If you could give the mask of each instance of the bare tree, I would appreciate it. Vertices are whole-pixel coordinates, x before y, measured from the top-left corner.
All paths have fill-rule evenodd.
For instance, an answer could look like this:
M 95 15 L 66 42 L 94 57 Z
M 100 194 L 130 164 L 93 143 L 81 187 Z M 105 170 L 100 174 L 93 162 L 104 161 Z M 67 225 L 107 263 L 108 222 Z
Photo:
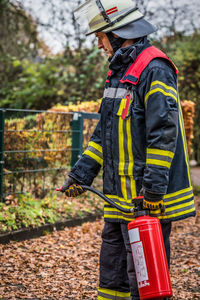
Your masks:
M 59 43 L 63 49 L 68 46 L 80 49 L 84 43 L 85 39 L 84 33 L 77 23 L 75 21 L 73 13 L 74 9 L 84 2 L 84 0 L 44 0 L 34 3 L 30 0 L 18 0 L 22 4 L 24 8 L 28 10 L 36 21 L 38 25 L 38 30 L 44 34 L 42 34 L 44 41 L 51 40 L 51 42 Z
M 200 8 L 197 0 L 192 0 L 188 2 L 187 0 L 160 0 L 158 3 L 152 0 L 138 0 L 137 3 L 138 6 L 145 16 L 161 30 L 157 33 L 158 37 L 166 35 L 170 36 L 171 35 L 175 35 L 176 33 L 189 34 L 200 29 Z
M 26 13 L 21 4 L 17 0 L 15 3 L 10 0 L 0 0 L 0 51 L 1 55 L 8 55 L 19 57 L 23 57 L 26 52 L 26 57 L 32 57 L 36 55 L 37 51 L 37 46 L 39 43 L 37 33 L 37 25 L 31 16 Z
M 19 1 L 23 7 L 31 12 L 38 25 L 39 32 L 41 32 L 45 42 L 49 39 L 52 43 L 56 41 L 63 49 L 67 46 L 80 49 L 82 47 L 89 44 L 85 41 L 84 30 L 78 26 L 74 19 L 72 11 L 86 0 L 39 0 L 34 2 L 31 0 L 13 0 L 13 2 Z M 177 32 L 180 32 L 184 34 L 189 34 L 192 32 L 200 29 L 200 9 L 198 4 L 198 0 L 190 0 L 189 2 L 186 0 L 160 0 L 159 3 L 152 0 L 136 0 L 136 3 L 147 19 L 157 26 L 159 30 L 155 37 L 159 38 L 165 35 L 173 35 Z

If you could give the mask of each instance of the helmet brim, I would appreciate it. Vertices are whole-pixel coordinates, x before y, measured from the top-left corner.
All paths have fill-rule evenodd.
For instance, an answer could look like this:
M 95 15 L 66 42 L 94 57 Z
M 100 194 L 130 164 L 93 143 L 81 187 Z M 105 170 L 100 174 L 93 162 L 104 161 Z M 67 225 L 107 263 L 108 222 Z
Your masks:
M 147 21 L 143 18 L 139 18 L 141 19 L 132 22 L 119 28 L 112 30 L 113 33 L 124 39 L 135 39 L 137 38 L 146 36 L 153 33 L 157 31 L 157 28 L 153 25 Z

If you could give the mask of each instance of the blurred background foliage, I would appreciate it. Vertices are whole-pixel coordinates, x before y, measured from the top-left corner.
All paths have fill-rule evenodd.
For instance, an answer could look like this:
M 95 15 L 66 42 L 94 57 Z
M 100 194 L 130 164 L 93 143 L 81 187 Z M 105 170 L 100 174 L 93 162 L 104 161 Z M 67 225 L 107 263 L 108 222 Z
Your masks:
M 16 0 L 0 0 L 0 107 L 26 109 L 48 109 L 57 104 L 67 105 L 69 104 L 102 98 L 105 78 L 108 70 L 108 62 L 103 53 L 99 52 L 93 40 L 87 43 L 82 32 L 73 19 L 72 9 L 84 1 L 74 0 L 61 0 L 57 1 L 51 0 L 41 0 L 37 15 L 31 7 L 26 6 L 32 1 Z M 152 37 L 152 43 L 165 51 L 170 58 L 174 61 L 179 70 L 179 90 L 181 100 L 193 100 L 196 105 L 194 132 L 194 158 L 200 163 L 200 66 L 200 57 L 199 4 L 194 0 L 187 2 L 167 0 L 162 4 L 150 5 L 151 1 L 143 0 L 138 0 L 137 4 L 150 21 L 158 25 L 159 29 L 158 33 Z M 55 54 L 45 39 L 41 38 L 41 30 L 49 31 L 52 36 L 60 36 L 62 41 L 62 50 Z M 45 10 L 48 5 L 48 17 L 40 17 L 41 6 Z
M 25 109 L 47 109 L 56 104 L 59 103 L 67 105 L 72 102 L 76 103 L 82 101 L 83 101 L 101 98 L 103 89 L 105 77 L 107 72 L 107 68 L 105 65 L 105 59 L 98 51 L 95 47 L 91 49 L 86 48 L 79 51 L 75 51 L 68 48 L 62 56 L 60 55 L 53 58 L 47 58 L 39 62 L 32 61 L 25 58 L 21 60 L 15 57 L 10 58 L 7 64 L 8 69 L 11 74 L 0 74 L 0 81 L 2 76 L 7 76 L 6 83 L 0 89 L 0 106 L 5 107 Z

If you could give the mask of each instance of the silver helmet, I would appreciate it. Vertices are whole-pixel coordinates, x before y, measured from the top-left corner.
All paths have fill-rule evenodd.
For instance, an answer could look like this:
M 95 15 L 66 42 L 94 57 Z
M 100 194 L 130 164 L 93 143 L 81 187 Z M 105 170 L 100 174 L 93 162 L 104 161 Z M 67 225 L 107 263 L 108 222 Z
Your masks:
M 104 33 L 112 32 L 116 34 L 120 37 L 124 39 L 133 39 L 141 37 L 146 36 L 156 31 L 156 28 L 152 24 L 145 20 L 143 15 L 132 0 L 89 0 L 74 11 L 74 15 L 77 22 L 82 23 L 82 19 L 87 19 L 89 25 L 90 31 L 85 35 L 89 35 L 96 32 L 106 32 Z

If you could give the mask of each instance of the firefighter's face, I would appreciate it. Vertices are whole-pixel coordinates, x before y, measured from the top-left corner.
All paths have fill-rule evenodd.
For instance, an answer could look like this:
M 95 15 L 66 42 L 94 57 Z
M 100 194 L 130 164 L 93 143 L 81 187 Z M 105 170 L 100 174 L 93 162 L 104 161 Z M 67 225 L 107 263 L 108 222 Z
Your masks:
M 114 52 L 109 40 L 106 34 L 102 32 L 97 32 L 99 33 L 95 33 L 96 36 L 98 40 L 98 49 L 104 49 L 104 50 L 108 56 L 108 57 L 112 58 L 114 54 Z

